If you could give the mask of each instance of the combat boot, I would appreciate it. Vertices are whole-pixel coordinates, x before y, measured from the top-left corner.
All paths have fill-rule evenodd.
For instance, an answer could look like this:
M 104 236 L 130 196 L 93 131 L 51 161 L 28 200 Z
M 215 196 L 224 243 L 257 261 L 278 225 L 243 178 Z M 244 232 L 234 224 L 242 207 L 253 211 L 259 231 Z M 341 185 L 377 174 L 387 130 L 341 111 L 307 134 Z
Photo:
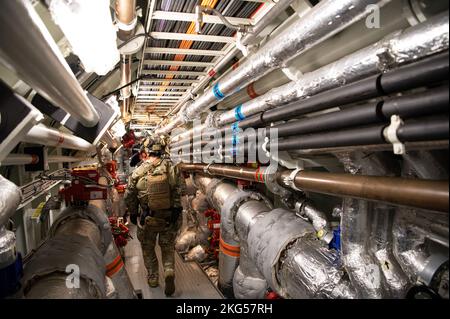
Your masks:
M 153 273 L 148 276 L 148 283 L 150 287 L 155 288 L 159 286 L 159 277 L 158 273 Z
M 167 269 L 164 274 L 165 280 L 165 295 L 168 296 L 172 296 L 175 291 L 175 274 L 173 269 Z

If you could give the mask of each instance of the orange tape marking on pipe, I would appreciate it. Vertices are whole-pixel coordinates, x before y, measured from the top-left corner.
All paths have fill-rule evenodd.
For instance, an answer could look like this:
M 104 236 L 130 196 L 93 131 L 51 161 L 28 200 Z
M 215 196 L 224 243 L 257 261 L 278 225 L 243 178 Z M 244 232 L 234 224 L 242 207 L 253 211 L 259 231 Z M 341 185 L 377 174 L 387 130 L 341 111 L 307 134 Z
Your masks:
M 224 242 L 222 238 L 220 238 L 219 247 L 220 247 L 220 251 L 226 255 L 233 257 L 240 257 L 240 246 L 233 246 L 228 244 Z
M 111 277 L 119 271 L 124 265 L 123 261 L 120 255 L 118 255 L 111 263 L 106 266 L 106 275 L 109 277 Z

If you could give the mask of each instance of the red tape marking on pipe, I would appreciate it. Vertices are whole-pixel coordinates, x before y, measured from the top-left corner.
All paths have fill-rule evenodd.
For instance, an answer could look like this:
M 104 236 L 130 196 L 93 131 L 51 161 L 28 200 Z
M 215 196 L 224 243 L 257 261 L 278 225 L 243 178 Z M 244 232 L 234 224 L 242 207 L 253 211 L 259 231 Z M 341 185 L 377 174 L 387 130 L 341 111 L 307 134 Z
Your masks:
M 118 255 L 111 263 L 106 266 L 106 275 L 109 277 L 111 277 L 119 271 L 124 265 L 123 261 L 120 255 Z
M 213 69 L 211 69 L 208 73 L 209 77 L 211 77 L 211 78 L 215 76 L 216 75 L 216 71 Z
M 255 172 L 255 181 L 258 181 L 259 175 L 259 171 L 260 169 L 259 166 Z
M 31 155 L 32 157 L 31 164 L 37 164 L 39 161 L 39 157 L 36 155 L 35 154 Z
M 64 141 L 64 136 L 62 135 L 60 135 L 58 139 L 58 144 L 62 144 Z
M 257 98 L 259 96 L 256 92 L 254 88 L 254 83 L 252 83 L 247 86 L 247 93 L 250 98 L 253 99 Z

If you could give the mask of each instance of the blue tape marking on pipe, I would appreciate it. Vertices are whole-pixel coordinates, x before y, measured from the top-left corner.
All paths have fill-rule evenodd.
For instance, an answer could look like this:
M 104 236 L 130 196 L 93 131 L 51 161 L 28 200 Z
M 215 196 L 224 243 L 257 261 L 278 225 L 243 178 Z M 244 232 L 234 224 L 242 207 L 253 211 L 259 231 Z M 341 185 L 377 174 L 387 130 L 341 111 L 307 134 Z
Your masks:
M 243 105 L 242 104 L 237 107 L 236 106 L 235 113 L 235 117 L 237 121 L 241 121 L 245 119 L 246 118 L 244 114 L 242 112 L 242 107 Z
M 240 138 L 239 134 L 240 134 L 239 122 L 236 122 L 231 125 L 232 135 L 231 139 L 232 145 L 231 152 L 232 156 L 236 156 L 237 152 L 237 144 L 238 146 L 240 142 Z
M 238 145 L 240 140 L 239 136 L 234 134 L 232 137 L 232 145 L 234 146 Z
M 219 83 L 217 83 L 213 88 L 213 93 L 217 100 L 221 100 L 225 97 L 223 93 L 221 92 L 219 87 Z

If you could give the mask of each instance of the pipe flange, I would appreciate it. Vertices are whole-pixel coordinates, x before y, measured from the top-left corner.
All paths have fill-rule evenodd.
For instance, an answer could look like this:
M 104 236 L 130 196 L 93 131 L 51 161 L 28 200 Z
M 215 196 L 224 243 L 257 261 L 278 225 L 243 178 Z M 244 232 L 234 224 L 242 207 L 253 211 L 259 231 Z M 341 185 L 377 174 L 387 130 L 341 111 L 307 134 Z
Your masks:
M 82 208 L 80 207 L 70 207 L 65 210 L 58 218 L 53 224 L 49 232 L 49 237 L 54 237 L 58 228 L 67 221 L 71 219 L 78 218 L 82 218 L 90 220 L 96 224 L 100 231 L 102 240 L 101 245 L 101 251 L 104 255 L 113 239 L 112 237 L 111 228 L 109 221 L 105 213 L 104 213 L 96 207 L 91 205 Z
M 272 163 L 266 168 L 265 168 L 263 172 L 265 185 L 267 186 L 267 187 L 271 192 L 284 198 L 288 197 L 291 193 L 277 182 L 277 178 L 278 166 L 276 163 Z
M 238 242 L 240 241 L 235 225 L 235 221 L 236 215 L 241 205 L 248 201 L 252 200 L 259 201 L 263 201 L 272 210 L 272 203 L 266 198 L 262 195 L 255 192 L 241 191 L 229 197 L 221 209 L 221 225 L 224 226 L 222 231 L 229 231 L 232 239 Z
M 247 242 L 248 246 L 248 254 L 254 262 L 256 267 L 264 276 L 271 288 L 281 296 L 286 298 L 287 294 L 284 288 L 280 283 L 278 279 L 278 273 L 281 257 L 288 246 L 298 239 L 307 235 L 315 236 L 315 231 L 311 224 L 299 218 L 289 210 L 278 208 L 260 215 L 249 230 Z
M 142 49 L 143 46 L 145 41 L 145 37 L 143 36 L 139 36 L 132 40 L 131 40 L 118 50 L 123 55 L 132 55 L 138 52 Z M 144 26 L 139 22 L 136 27 L 136 34 L 143 34 L 145 33 Z M 117 41 L 118 46 L 119 46 L 126 42 L 119 39 Z
M 214 205 L 214 204 L 212 200 L 213 196 L 214 193 L 218 185 L 222 183 L 223 182 L 223 178 L 219 178 L 221 179 L 213 179 L 207 186 L 204 192 L 205 195 L 208 200 L 213 207 Z

